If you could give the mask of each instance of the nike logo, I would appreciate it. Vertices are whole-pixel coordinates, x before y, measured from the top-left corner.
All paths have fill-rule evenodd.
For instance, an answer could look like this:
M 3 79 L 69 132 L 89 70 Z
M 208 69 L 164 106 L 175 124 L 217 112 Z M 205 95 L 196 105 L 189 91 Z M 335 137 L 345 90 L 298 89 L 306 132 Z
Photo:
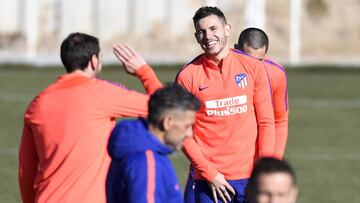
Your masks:
M 210 87 L 211 86 L 199 86 L 199 91 L 202 91 Z

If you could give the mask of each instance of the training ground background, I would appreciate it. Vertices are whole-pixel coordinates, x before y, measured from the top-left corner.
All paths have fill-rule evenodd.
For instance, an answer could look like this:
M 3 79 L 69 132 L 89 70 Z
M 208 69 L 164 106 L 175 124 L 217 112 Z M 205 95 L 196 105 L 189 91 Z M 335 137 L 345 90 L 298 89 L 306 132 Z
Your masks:
M 329 203 L 360 202 L 360 134 L 359 130 L 360 124 L 360 68 L 331 67 L 323 66 L 305 68 L 297 67 L 288 69 L 290 108 L 289 137 L 285 156 L 294 166 L 297 173 L 300 190 L 298 202 L 303 203 Z M 17 179 L 18 151 L 23 122 L 23 113 L 34 96 L 64 72 L 62 68 L 36 68 L 13 65 L 1 65 L 0 70 L 0 181 L 0 201 L 5 203 L 20 202 L 20 198 Z M 131 89 L 135 89 L 143 92 L 142 86 L 136 78 L 126 75 L 120 66 L 104 67 L 101 77 L 105 79 L 110 79 L 124 84 Z M 188 162 L 180 151 L 171 156 L 179 178 L 183 186 L 187 178 Z M 157 67 L 155 71 L 163 82 L 173 81 L 180 66 L 172 67 Z

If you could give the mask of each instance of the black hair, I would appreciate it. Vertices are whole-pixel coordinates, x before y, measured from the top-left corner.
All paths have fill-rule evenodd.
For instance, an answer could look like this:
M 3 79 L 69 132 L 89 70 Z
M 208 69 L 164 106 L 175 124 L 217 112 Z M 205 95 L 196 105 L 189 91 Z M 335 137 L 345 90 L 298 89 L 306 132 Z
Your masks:
M 255 164 L 248 183 L 246 187 L 245 191 L 247 202 L 253 203 L 256 202 L 256 198 L 258 191 L 259 177 L 264 174 L 285 173 L 290 175 L 292 180 L 293 185 L 296 185 L 296 178 L 294 170 L 288 162 L 284 160 L 280 160 L 275 158 L 269 157 L 263 157 L 258 160 Z
M 193 18 L 193 21 L 194 25 L 201 19 L 207 17 L 211 15 L 215 15 L 221 19 L 222 19 L 225 24 L 227 24 L 227 21 L 225 16 L 221 10 L 219 8 L 215 7 L 205 6 L 206 7 L 202 7 L 197 10 Z
M 258 28 L 252 27 L 251 27 L 242 31 L 239 37 L 238 41 L 238 45 L 237 49 L 244 51 L 244 46 L 246 45 L 256 50 L 265 46 L 266 48 L 266 52 L 267 52 L 269 44 L 269 40 L 267 34 L 262 30 Z
M 83 70 L 85 69 L 91 59 L 93 55 L 99 56 L 100 49 L 99 42 L 97 38 L 86 34 L 76 32 L 78 33 L 72 33 L 67 36 L 63 41 L 61 45 L 61 52 L 60 54 L 62 62 L 65 68 L 68 73 L 72 72 L 78 69 Z
M 179 110 L 188 111 L 186 110 L 197 111 L 200 107 L 200 103 L 198 99 L 193 95 L 185 89 L 179 85 L 175 83 L 169 83 L 163 87 L 159 89 L 152 95 L 150 97 L 148 104 L 149 113 L 148 114 L 148 120 L 149 124 L 156 126 L 162 130 L 162 121 L 164 114 L 167 110 Z

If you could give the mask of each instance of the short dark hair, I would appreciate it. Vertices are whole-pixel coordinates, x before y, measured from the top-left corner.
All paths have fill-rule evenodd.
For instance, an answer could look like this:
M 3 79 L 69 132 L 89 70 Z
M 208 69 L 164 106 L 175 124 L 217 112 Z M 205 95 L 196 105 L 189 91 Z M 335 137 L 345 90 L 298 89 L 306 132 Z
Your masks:
M 201 19 L 207 17 L 211 15 L 215 15 L 221 19 L 222 19 L 225 24 L 227 24 L 227 21 L 225 16 L 221 10 L 219 8 L 215 7 L 205 6 L 206 7 L 202 7 L 197 10 L 193 18 L 193 21 L 194 25 Z
M 153 125 L 161 129 L 162 129 L 162 121 L 164 114 L 167 110 L 180 110 L 187 111 L 185 110 L 197 111 L 200 107 L 200 103 L 198 99 L 193 95 L 185 89 L 179 85 L 175 83 L 167 83 L 164 87 L 159 89 L 152 95 L 150 97 L 148 104 L 149 113 L 148 114 L 148 122 Z
M 76 32 L 78 33 L 72 33 L 67 36 L 63 41 L 61 45 L 61 54 L 60 52 L 62 62 L 66 69 L 68 73 L 72 72 L 77 69 L 84 70 L 88 64 L 91 59 L 93 55 L 99 56 L 100 49 L 99 42 L 97 38 L 86 34 Z
M 238 42 L 238 46 L 237 48 L 243 51 L 244 51 L 244 46 L 247 45 L 251 47 L 256 50 L 265 46 L 266 48 L 266 52 L 267 52 L 269 44 L 269 40 L 267 34 L 262 30 L 258 28 L 252 27 L 251 27 L 242 31 L 239 37 Z
M 258 191 L 259 177 L 264 174 L 285 173 L 290 175 L 292 180 L 293 185 L 296 185 L 296 178 L 295 173 L 291 165 L 285 160 L 280 160 L 275 158 L 269 157 L 263 157 L 258 160 L 255 164 L 248 183 L 245 191 L 246 195 L 246 199 L 251 203 L 256 202 L 255 198 L 256 198 Z

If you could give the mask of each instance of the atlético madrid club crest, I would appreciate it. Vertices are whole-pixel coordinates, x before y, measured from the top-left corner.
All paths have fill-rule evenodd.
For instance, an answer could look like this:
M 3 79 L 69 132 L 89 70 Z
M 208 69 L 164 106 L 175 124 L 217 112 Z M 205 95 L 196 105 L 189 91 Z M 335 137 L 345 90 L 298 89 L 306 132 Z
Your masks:
M 236 75 L 235 76 L 235 81 L 237 85 L 238 86 L 244 88 L 247 86 L 247 75 L 245 73 L 241 73 Z

